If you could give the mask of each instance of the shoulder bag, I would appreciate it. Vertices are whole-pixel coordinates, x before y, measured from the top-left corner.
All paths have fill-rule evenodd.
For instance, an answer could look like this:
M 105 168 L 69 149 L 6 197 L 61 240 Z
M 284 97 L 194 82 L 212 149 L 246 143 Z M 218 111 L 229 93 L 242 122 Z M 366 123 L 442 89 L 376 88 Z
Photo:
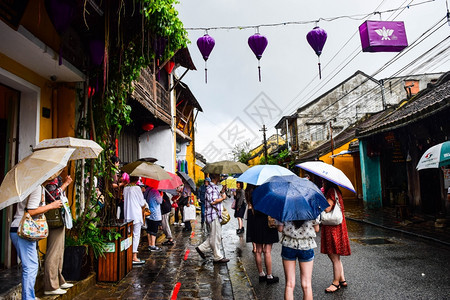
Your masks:
M 335 197 L 336 203 L 334 209 L 329 212 L 328 213 L 324 211 L 321 213 L 321 223 L 324 225 L 329 225 L 333 226 L 341 224 L 343 220 L 343 216 L 342 212 L 340 208 L 339 199 L 339 198 L 337 193 L 335 189 Z
M 63 226 L 64 226 L 63 216 L 62 213 L 62 209 L 52 209 L 46 212 L 45 211 L 45 215 L 47 222 L 49 228 L 59 228 Z M 45 187 L 43 187 L 48 196 L 52 199 L 52 202 L 56 200 Z
M 37 241 L 48 237 L 48 226 L 46 220 L 45 214 L 40 214 L 34 218 L 30 215 L 27 208 L 28 204 L 28 199 L 25 207 L 24 214 L 19 224 L 17 233 L 19 237 L 32 241 Z
M 223 225 L 227 224 L 230 220 L 231 218 L 227 210 L 224 206 L 222 206 L 221 221 L 221 225 Z M 212 206 L 216 211 L 217 213 L 218 211 L 218 210 L 213 204 Z

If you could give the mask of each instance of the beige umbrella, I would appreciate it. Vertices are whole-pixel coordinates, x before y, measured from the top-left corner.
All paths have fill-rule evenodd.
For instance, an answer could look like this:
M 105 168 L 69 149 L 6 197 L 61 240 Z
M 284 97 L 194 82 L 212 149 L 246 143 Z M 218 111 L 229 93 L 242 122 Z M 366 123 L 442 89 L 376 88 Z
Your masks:
M 126 165 L 121 168 L 121 170 L 127 173 L 131 176 L 137 176 L 149 178 L 157 180 L 172 179 L 168 172 L 166 172 L 163 168 L 158 165 L 149 162 L 141 161 L 136 161 Z
M 207 165 L 201 170 L 205 173 L 216 174 L 240 174 L 246 171 L 249 167 L 243 163 L 239 162 L 231 161 L 223 160 L 225 161 L 221 161 L 212 163 L 205 164 Z
M 54 148 L 65 148 L 63 147 L 75 148 L 74 152 L 70 158 L 70 160 L 84 159 L 88 159 L 97 158 L 99 154 L 103 151 L 103 148 L 93 140 L 82 139 L 70 137 L 63 137 L 65 138 L 46 139 L 40 142 L 34 149 L 34 151 L 43 149 Z
M 51 149 L 46 149 L 34 152 L 29 156 L 25 158 L 13 167 L 6 175 L 0 187 L 0 210 L 8 206 L 22 201 L 35 189 L 53 175 L 61 170 L 66 166 L 69 159 L 75 150 L 72 148 L 55 148 Z

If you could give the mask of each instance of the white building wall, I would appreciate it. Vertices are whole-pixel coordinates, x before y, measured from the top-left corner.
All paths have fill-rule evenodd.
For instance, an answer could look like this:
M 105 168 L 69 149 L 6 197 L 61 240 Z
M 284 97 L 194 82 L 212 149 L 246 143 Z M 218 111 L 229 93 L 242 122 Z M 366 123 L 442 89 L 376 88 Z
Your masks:
M 174 155 L 173 134 L 169 126 L 159 126 L 150 131 L 143 134 L 139 137 L 139 151 L 141 158 L 152 157 L 157 159 L 157 164 L 163 166 L 165 170 L 173 173 L 175 172 L 174 159 Z

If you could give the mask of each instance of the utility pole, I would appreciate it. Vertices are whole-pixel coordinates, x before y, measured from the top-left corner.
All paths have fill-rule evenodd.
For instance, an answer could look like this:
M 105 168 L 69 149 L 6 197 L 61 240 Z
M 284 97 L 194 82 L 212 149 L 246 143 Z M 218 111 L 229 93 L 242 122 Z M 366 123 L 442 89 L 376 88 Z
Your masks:
M 267 157 L 268 155 L 267 150 L 267 146 L 266 133 L 267 129 L 264 124 L 262 130 L 258 130 L 263 132 L 264 150 L 264 154 L 266 165 L 267 163 Z

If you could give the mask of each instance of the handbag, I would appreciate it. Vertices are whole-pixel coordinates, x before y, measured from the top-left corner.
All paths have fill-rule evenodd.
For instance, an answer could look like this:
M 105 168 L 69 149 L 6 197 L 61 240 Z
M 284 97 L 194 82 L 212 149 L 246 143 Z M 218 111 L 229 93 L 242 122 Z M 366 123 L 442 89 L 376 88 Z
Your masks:
M 321 213 L 321 223 L 324 225 L 329 225 L 333 226 L 342 224 L 343 219 L 343 215 L 340 207 L 338 194 L 337 193 L 335 189 L 335 195 L 336 203 L 334 209 L 329 212 L 328 213 L 324 211 Z
M 270 216 L 268 216 L 268 227 L 271 228 L 277 228 L 277 223 L 276 219 L 275 219 Z
M 142 213 L 143 221 L 145 222 L 146 217 L 150 216 L 151 214 L 151 212 L 148 207 L 144 206 L 143 208 L 142 206 Z
M 62 213 L 62 209 L 52 209 L 44 213 L 47 221 L 48 227 L 50 229 L 63 227 L 64 226 L 64 222 Z M 43 187 L 45 191 L 52 200 L 52 202 L 56 200 L 45 187 Z
M 233 200 L 232 204 L 231 205 L 231 209 L 236 209 L 236 200 Z
M 25 209 L 24 214 L 19 224 L 17 233 L 19 237 L 32 241 L 37 241 L 46 238 L 48 235 L 48 226 L 46 220 L 45 214 L 40 214 L 34 218 L 30 215 L 26 208 Z M 28 205 L 28 199 L 26 205 Z
M 221 225 L 223 225 L 227 224 L 230 220 L 231 219 L 230 215 L 225 207 L 222 208 L 222 211 L 221 218 L 222 216 Z

